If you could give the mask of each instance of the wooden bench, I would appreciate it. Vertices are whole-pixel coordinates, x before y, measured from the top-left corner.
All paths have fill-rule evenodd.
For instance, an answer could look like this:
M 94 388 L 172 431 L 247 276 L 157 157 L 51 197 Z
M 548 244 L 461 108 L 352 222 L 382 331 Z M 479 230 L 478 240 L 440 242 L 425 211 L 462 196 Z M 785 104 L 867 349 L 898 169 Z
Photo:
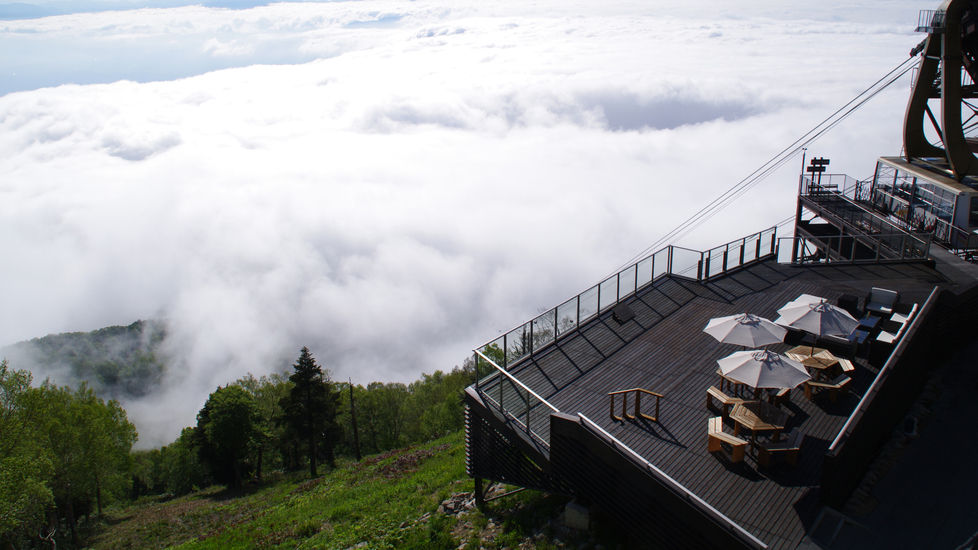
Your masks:
M 783 441 L 763 444 L 758 445 L 758 463 L 769 468 L 772 454 L 776 452 L 786 452 L 785 461 L 792 466 L 796 465 L 798 456 L 804 435 L 798 428 L 794 428 Z
M 854 371 L 855 368 L 851 361 L 847 359 L 839 358 L 839 364 L 841 368 L 843 374 L 847 374 Z
M 812 380 L 805 383 L 805 397 L 811 401 L 813 398 L 813 388 L 819 388 L 828 389 L 830 393 L 830 402 L 835 403 L 839 394 L 845 394 L 848 390 L 848 386 L 851 380 L 847 375 L 842 374 L 829 382 L 824 382 Z
M 719 401 L 722 407 L 722 412 L 725 417 L 729 414 L 730 407 L 743 402 L 743 399 L 728 396 L 722 391 L 714 386 L 711 386 L 708 390 L 707 400 L 706 404 L 707 408 L 713 408 L 713 399 Z
M 790 401 L 790 389 L 786 388 L 779 389 L 771 389 L 767 391 L 768 401 L 771 405 L 779 406 L 782 404 Z
M 722 452 L 733 462 L 743 462 L 748 441 L 727 433 L 723 432 L 723 421 L 722 417 L 711 417 L 708 422 L 708 452 L 712 453 L 718 451 Z M 731 452 L 727 453 L 721 445 L 725 443 L 731 446 Z

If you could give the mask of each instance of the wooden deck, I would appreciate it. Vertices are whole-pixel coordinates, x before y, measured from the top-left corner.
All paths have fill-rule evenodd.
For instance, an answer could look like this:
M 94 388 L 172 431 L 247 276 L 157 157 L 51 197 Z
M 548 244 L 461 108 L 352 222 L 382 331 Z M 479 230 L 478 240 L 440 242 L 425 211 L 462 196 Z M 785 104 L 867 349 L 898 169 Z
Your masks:
M 791 391 L 786 431 L 798 426 L 806 434 L 797 465 L 788 467 L 780 458 L 769 468 L 760 467 L 752 450 L 743 464 L 731 464 L 721 456 L 707 453 L 707 420 L 720 412 L 705 408 L 707 388 L 719 384 L 716 360 L 744 348 L 718 342 L 702 331 L 710 318 L 749 312 L 774 320 L 777 309 L 804 292 L 834 300 L 844 293 L 864 297 L 874 285 L 901 291 L 901 301 L 922 303 L 935 286 L 950 288 L 957 286 L 939 272 L 922 264 L 881 265 L 798 268 L 767 261 L 705 284 L 674 278 L 660 280 L 626 302 L 637 315 L 621 327 L 607 314 L 511 370 L 516 377 L 564 413 L 582 413 L 772 548 L 795 548 L 820 510 L 817 492 L 820 483 L 822 457 L 878 371 L 861 357 L 855 360 L 850 392 L 833 404 L 826 398 L 808 401 L 800 388 Z M 638 387 L 663 394 L 659 423 L 642 420 L 613 421 L 609 416 L 609 392 Z M 780 343 L 768 348 L 782 353 L 792 346 Z M 651 399 L 642 405 L 647 411 L 655 405 Z M 726 429 L 732 433 L 732 424 L 727 420 Z

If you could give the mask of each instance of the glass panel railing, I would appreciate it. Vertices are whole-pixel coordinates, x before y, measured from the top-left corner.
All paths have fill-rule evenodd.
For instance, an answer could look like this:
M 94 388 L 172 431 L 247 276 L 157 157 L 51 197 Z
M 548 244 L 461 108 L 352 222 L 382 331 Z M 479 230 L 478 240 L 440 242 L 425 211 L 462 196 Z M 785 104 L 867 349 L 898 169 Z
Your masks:
M 616 275 L 600 283 L 599 302 L 600 311 L 603 311 L 617 303 L 618 297 L 618 280 Z
M 575 297 L 560 305 L 556 308 L 557 326 L 557 337 L 567 332 L 574 331 L 577 327 L 577 317 L 578 313 L 577 308 L 579 297 Z
M 759 240 L 758 235 L 754 234 L 744 239 L 744 262 L 747 263 L 754 261 L 758 258 L 758 242 Z
M 707 278 L 714 277 L 723 274 L 725 270 L 724 263 L 726 247 L 720 247 L 707 252 L 705 256 L 707 259 L 704 266 L 703 276 Z
M 649 257 L 639 262 L 636 266 L 636 288 L 639 289 L 652 282 L 653 278 L 653 257 Z
M 704 253 L 688 249 L 677 247 L 672 247 L 671 268 L 671 275 L 678 276 L 698 280 L 701 278 L 701 261 Z
M 771 229 L 760 232 L 761 250 L 761 255 L 763 256 L 775 253 L 776 243 L 776 228 L 771 228 Z
M 744 239 L 730 244 L 729 246 L 727 258 L 727 270 L 738 268 L 742 266 L 742 260 L 744 248 Z
M 513 423 L 515 429 L 525 433 L 534 441 L 549 446 L 549 414 L 560 411 L 534 392 L 522 382 L 503 369 L 487 355 L 477 350 L 475 354 L 475 366 L 478 380 L 477 389 L 487 404 L 499 410 L 504 416 L 507 422 Z
M 669 264 L 670 248 L 667 247 L 653 254 L 653 281 L 663 276 L 668 275 L 669 271 Z
M 619 301 L 635 293 L 637 288 L 636 283 L 637 268 L 635 264 L 618 273 L 618 290 L 619 294 L 618 299 Z
M 539 349 L 555 340 L 555 316 L 556 310 L 552 310 L 538 317 L 532 321 L 532 329 L 533 339 L 532 341 L 533 349 Z
M 505 347 L 506 361 L 509 364 L 517 362 L 532 351 L 532 334 L 529 322 L 511 331 L 505 335 L 506 349 Z
M 589 289 L 580 295 L 580 313 L 579 322 L 581 325 L 598 313 L 598 287 L 596 286 Z
M 901 262 L 926 259 L 929 253 L 930 243 L 928 239 L 908 234 L 889 234 L 870 236 L 826 236 L 806 238 L 802 237 L 789 237 L 779 238 L 776 255 L 778 263 L 816 264 L 821 263 L 876 263 Z
M 647 285 L 664 276 L 676 276 L 697 280 L 722 274 L 773 253 L 776 227 L 716 248 L 706 253 L 678 247 L 668 246 L 623 269 L 618 273 L 555 308 L 543 313 L 532 321 L 509 331 L 500 339 L 495 340 L 478 349 L 486 354 L 498 351 L 498 363 L 505 369 L 558 339 L 563 335 L 573 331 L 600 313 L 609 309 Z M 763 250 L 758 254 L 758 242 Z M 704 265 L 709 257 L 709 267 Z

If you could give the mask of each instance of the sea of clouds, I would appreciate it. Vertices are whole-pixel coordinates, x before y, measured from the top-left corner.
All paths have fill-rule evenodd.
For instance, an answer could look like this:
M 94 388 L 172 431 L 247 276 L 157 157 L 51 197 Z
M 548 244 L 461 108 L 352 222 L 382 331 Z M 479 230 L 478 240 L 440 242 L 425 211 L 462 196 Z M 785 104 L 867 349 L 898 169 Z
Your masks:
M 142 447 L 167 443 L 189 424 L 210 391 L 249 372 L 260 374 L 286 369 L 305 345 L 337 380 L 410 382 L 423 373 L 460 365 L 473 348 L 595 284 L 747 175 L 905 59 L 923 35 L 913 33 L 918 10 L 937 7 L 922 2 L 608 2 L 469 2 L 380 0 L 330 3 L 278 3 L 238 10 L 199 5 L 102 10 L 78 3 L 79 13 L 0 23 L 0 346 L 49 333 L 84 331 L 151 318 L 168 320 L 171 367 L 164 391 L 124 405 L 139 428 Z M 809 148 L 809 154 L 832 158 L 831 172 L 869 177 L 877 156 L 899 154 L 902 113 L 910 88 L 905 78 Z M 792 215 L 800 157 L 677 244 L 702 250 L 771 226 Z

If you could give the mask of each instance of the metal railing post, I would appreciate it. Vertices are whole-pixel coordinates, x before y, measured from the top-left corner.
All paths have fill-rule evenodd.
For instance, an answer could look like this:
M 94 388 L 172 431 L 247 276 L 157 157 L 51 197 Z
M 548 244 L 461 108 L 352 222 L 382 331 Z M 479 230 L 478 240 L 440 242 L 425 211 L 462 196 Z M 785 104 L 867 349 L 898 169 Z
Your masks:
M 671 245 L 668 247 L 667 260 L 667 271 L 666 271 L 668 275 L 672 275 L 673 252 L 673 248 Z
M 505 378 L 501 376 L 498 376 L 499 380 L 499 405 L 501 410 L 505 411 L 505 408 L 503 400 L 503 385 Z
M 702 280 L 709 280 L 710 268 L 710 255 L 708 251 L 705 256 L 705 268 L 703 271 L 703 275 Z M 701 263 L 704 262 L 702 253 L 701 255 Z M 698 279 L 700 278 L 698 275 Z
M 475 385 L 477 390 L 480 389 L 480 385 L 479 366 L 480 362 L 479 357 L 477 353 L 473 352 L 474 365 L 475 373 Z
M 508 334 L 504 334 L 503 339 L 503 364 L 502 366 L 505 371 L 507 369 L 508 355 L 508 349 L 507 340 Z
M 755 261 L 759 259 L 760 257 L 761 244 L 761 240 L 759 236 L 756 242 Z

